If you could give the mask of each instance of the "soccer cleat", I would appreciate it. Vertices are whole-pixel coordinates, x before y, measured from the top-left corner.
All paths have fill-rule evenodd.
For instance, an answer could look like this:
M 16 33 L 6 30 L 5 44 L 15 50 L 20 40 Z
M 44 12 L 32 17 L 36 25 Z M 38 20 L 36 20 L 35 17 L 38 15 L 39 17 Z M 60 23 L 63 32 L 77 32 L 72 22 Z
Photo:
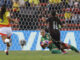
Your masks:
M 6 55 L 10 54 L 8 52 L 8 50 L 5 50 Z
M 77 53 L 80 53 L 80 51 L 77 51 Z

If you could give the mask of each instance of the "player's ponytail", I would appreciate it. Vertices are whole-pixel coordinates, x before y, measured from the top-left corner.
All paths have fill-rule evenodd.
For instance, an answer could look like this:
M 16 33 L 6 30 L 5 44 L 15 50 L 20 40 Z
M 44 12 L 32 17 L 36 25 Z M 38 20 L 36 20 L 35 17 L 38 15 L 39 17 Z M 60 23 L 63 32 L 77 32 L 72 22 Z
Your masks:
M 3 15 L 5 14 L 6 10 L 6 4 L 3 4 L 1 8 L 0 14 L 0 18 L 3 19 Z

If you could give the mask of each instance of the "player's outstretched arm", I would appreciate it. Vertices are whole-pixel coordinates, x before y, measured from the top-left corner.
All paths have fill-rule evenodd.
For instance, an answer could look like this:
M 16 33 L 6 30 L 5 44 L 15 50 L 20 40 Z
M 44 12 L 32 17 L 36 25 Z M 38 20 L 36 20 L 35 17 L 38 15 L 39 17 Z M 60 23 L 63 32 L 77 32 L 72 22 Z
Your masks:
M 9 20 L 15 22 L 13 23 L 19 24 L 18 19 L 16 19 L 18 18 L 14 19 L 10 17 L 8 17 Z

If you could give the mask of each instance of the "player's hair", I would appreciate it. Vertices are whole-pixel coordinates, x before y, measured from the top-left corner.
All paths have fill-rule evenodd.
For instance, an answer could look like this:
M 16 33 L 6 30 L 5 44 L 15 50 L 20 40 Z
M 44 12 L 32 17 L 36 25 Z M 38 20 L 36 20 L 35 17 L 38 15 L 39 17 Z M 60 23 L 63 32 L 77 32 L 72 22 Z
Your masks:
M 0 14 L 0 18 L 3 19 L 3 15 L 5 14 L 6 10 L 6 4 L 3 4 L 1 8 Z
M 56 11 L 52 10 L 51 15 L 54 16 L 56 15 Z
M 42 28 L 41 33 L 45 32 L 44 28 L 43 30 Z

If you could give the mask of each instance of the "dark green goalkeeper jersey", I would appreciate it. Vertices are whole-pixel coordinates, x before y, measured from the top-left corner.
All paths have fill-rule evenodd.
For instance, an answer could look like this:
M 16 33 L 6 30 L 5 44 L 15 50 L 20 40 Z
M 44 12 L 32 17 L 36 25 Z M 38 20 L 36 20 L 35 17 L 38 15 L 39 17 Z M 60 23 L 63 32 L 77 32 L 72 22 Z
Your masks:
M 46 40 L 50 41 L 51 39 L 50 34 L 48 32 L 47 35 L 46 33 L 44 37 L 41 37 L 41 42 L 45 41 Z M 54 43 L 50 43 L 52 44 L 49 44 L 48 48 L 51 50 L 54 48 L 57 48 Z
M 50 43 L 48 47 L 52 54 L 61 54 L 61 50 L 57 49 L 57 48 L 54 43 L 51 43 L 51 45 Z M 41 37 L 41 42 L 42 42 L 46 40 L 50 41 L 51 39 L 50 34 L 47 34 L 43 37 Z
M 46 33 L 44 37 L 41 37 L 41 42 L 45 40 L 49 40 L 50 42 L 50 37 L 49 33 Z

